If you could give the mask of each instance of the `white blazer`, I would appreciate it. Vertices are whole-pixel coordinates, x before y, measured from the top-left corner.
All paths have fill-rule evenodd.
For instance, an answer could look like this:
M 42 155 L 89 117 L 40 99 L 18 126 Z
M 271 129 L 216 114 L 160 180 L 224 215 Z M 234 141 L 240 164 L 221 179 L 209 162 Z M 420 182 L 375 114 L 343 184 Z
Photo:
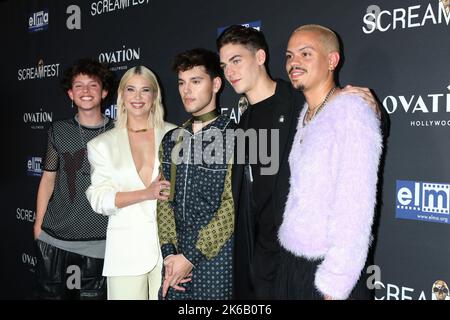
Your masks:
M 115 205 L 115 196 L 117 192 L 124 192 L 144 189 L 145 187 L 136 169 L 131 150 L 128 135 L 126 128 L 114 128 L 93 139 L 87 144 L 88 156 L 91 167 L 91 184 L 85 193 L 94 211 L 109 216 L 103 274 L 105 276 L 128 276 L 141 275 L 149 272 L 155 268 L 161 256 L 156 217 L 156 200 L 148 200 L 118 209 Z M 166 122 L 164 130 L 155 129 L 155 156 L 152 180 L 157 177 L 160 164 L 158 154 L 159 147 L 164 134 L 177 126 Z

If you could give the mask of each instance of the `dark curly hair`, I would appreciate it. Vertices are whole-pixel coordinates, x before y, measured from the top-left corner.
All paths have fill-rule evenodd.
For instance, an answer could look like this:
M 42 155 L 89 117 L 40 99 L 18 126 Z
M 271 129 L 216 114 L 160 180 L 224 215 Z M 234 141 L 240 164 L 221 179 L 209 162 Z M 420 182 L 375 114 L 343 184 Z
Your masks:
M 109 92 L 113 89 L 114 83 L 114 74 L 110 71 L 106 65 L 90 58 L 84 58 L 77 61 L 67 69 L 65 71 L 61 83 L 65 91 L 66 91 L 72 88 L 72 84 L 74 77 L 80 74 L 84 74 L 93 77 L 98 78 L 101 82 L 103 89 Z
M 188 50 L 178 54 L 174 59 L 172 66 L 173 71 L 177 72 L 189 70 L 196 66 L 204 66 L 207 74 L 213 79 L 217 77 L 222 77 L 222 70 L 220 66 L 220 61 L 217 53 L 201 48 L 196 48 L 194 49 Z

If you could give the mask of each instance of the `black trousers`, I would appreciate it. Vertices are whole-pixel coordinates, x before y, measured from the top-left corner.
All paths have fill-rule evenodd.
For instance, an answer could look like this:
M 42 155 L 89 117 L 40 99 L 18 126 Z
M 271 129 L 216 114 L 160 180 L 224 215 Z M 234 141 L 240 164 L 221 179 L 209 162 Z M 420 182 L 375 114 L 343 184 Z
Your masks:
M 37 240 L 36 245 L 37 264 L 35 271 L 35 298 L 49 300 L 106 300 L 106 278 L 102 276 L 103 264 L 104 259 L 98 259 L 84 256 L 63 250 L 41 241 Z
M 296 256 L 283 248 L 281 250 L 281 260 L 275 288 L 275 295 L 277 299 L 290 300 L 324 300 L 323 296 L 316 288 L 314 283 L 316 271 L 322 260 L 311 261 L 304 258 Z M 352 300 L 373 300 L 374 292 L 368 288 L 366 282 L 368 277 L 365 271 L 371 260 L 368 258 L 365 266 L 362 271 L 361 276 L 353 289 L 349 299 Z

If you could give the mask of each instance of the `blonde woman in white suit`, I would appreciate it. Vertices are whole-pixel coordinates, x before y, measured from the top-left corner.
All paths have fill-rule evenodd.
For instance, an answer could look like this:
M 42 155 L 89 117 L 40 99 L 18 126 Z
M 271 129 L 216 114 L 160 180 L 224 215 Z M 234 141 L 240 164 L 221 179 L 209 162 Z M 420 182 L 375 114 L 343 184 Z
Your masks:
M 128 70 L 123 76 L 118 87 L 117 114 L 115 128 L 88 142 L 88 156 L 91 166 L 91 184 L 85 193 L 94 211 L 109 217 L 103 275 L 107 277 L 108 300 L 138 300 L 157 299 L 157 293 L 161 283 L 162 260 L 158 236 L 156 217 L 156 204 L 158 199 L 167 200 L 168 194 L 164 191 L 170 187 L 169 182 L 160 180 L 158 151 L 160 143 L 165 133 L 176 126 L 163 121 L 163 108 L 161 98 L 161 91 L 155 76 L 149 69 L 143 66 L 138 66 Z

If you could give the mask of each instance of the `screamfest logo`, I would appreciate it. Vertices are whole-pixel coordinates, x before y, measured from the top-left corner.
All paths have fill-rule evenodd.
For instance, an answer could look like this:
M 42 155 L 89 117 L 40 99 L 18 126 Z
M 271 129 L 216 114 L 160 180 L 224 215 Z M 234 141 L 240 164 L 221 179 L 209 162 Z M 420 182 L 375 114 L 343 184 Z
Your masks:
M 39 112 L 27 112 L 23 114 L 23 122 L 26 124 L 30 124 L 31 129 L 40 129 L 40 130 L 44 129 L 44 124 L 52 122 L 53 116 L 53 112 L 48 112 L 42 111 L 42 107 Z
M 442 280 L 436 280 L 431 287 L 431 291 L 429 295 L 427 295 L 425 290 L 420 290 L 410 287 L 403 286 L 399 286 L 395 284 L 389 283 L 385 284 L 380 281 L 375 282 L 376 288 L 376 295 L 375 300 L 429 300 L 431 297 L 431 300 L 450 300 L 449 288 L 446 282 Z
M 450 111 L 450 84 L 447 88 L 447 92 L 437 93 L 431 93 L 422 95 L 412 94 L 396 96 L 386 96 L 382 102 L 385 109 L 389 114 L 407 114 L 420 117 L 427 115 L 434 116 L 436 119 L 422 120 L 418 119 L 414 120 L 410 120 L 410 127 L 450 127 L 450 121 L 449 117 Z
M 124 44 L 121 49 L 108 52 L 100 53 L 98 58 L 99 62 L 108 64 L 109 65 L 115 65 L 109 68 L 112 71 L 125 70 L 129 67 L 124 63 L 133 61 L 140 60 L 141 51 L 140 53 L 140 47 L 134 48 L 127 48 Z
M 221 114 L 223 114 L 229 117 L 234 123 L 238 124 L 240 120 L 241 112 L 240 114 L 240 109 L 224 107 L 220 107 Z
M 446 282 L 442 280 L 438 280 L 434 282 L 432 289 L 432 300 L 450 300 L 449 288 Z
M 59 69 L 60 63 L 55 64 L 51 64 L 45 65 L 43 59 L 39 59 L 36 67 L 23 68 L 18 70 L 18 80 L 20 81 L 36 79 L 40 79 L 54 77 L 58 77 L 59 73 Z
M 96 1 L 92 2 L 91 7 L 91 15 L 94 16 L 112 12 L 120 10 L 124 10 L 135 6 L 144 5 L 148 4 L 150 0 L 103 0 L 101 1 Z
M 17 208 L 16 211 L 16 216 L 17 220 L 30 222 L 33 223 L 34 223 L 36 214 L 34 210 L 27 209 L 21 208 Z
M 450 21 L 450 0 L 435 0 L 426 5 L 416 5 L 405 8 L 396 8 L 392 10 L 383 10 L 377 5 L 370 5 L 367 9 L 366 13 L 363 17 L 363 22 L 362 31 L 366 34 L 373 34 L 375 31 L 386 32 L 391 30 L 417 28 L 432 24 L 444 24 L 448 26 Z
M 444 8 L 444 9 L 446 13 L 446 14 L 450 14 L 450 0 L 439 0 Z
M 237 104 L 237 108 L 233 108 L 221 107 L 221 113 L 226 115 L 237 124 L 240 122 L 240 118 L 244 112 L 248 109 L 249 103 L 249 102 L 245 95 L 242 95 L 239 99 Z M 280 122 L 284 122 L 285 118 L 282 114 L 278 120 Z

